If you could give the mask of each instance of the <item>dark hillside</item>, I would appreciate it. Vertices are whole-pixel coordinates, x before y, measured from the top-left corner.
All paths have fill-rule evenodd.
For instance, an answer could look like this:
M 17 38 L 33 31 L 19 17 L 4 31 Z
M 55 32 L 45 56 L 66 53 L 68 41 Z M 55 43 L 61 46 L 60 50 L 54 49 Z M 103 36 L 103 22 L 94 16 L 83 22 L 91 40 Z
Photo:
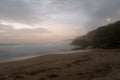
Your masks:
M 95 30 L 88 32 L 86 35 L 82 36 L 79 37 L 74 40 L 71 44 L 76 46 L 80 46 L 80 48 L 83 48 L 81 49 L 89 47 L 96 48 L 111 49 L 120 48 L 120 21 L 117 22 L 112 24 L 108 24 L 110 25 L 100 27 Z

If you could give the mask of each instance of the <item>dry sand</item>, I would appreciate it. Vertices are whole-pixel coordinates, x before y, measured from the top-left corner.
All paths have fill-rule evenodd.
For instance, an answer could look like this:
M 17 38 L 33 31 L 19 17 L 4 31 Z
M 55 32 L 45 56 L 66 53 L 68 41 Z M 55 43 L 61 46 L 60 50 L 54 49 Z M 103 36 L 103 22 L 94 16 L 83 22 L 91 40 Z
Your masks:
M 9 62 L 0 64 L 0 80 L 120 80 L 120 50 L 95 50 L 97 51 L 79 52 L 80 51 L 75 52 L 73 51 L 69 54 L 53 54 L 41 56 L 35 58 L 22 61 Z

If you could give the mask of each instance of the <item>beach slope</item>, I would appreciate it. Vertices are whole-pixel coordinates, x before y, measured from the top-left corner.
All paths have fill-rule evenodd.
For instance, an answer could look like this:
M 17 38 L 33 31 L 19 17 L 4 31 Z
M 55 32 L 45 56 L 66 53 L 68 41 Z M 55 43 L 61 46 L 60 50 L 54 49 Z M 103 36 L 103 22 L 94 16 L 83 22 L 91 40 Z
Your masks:
M 0 80 L 120 80 L 120 50 L 98 50 L 94 51 L 90 51 L 82 52 L 77 51 L 77 52 L 72 51 L 71 53 L 65 54 L 53 54 L 41 56 L 34 58 L 22 61 L 18 61 L 3 63 L 0 64 Z

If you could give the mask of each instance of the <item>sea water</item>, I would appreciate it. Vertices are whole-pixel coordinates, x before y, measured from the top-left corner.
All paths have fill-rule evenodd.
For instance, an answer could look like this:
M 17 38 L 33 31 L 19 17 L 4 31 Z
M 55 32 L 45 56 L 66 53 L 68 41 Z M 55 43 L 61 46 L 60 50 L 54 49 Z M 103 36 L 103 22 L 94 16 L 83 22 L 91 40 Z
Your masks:
M 7 44 L 9 43 L 1 44 L 0 45 L 0 61 L 5 60 L 16 58 L 28 56 L 32 56 L 36 55 L 45 54 L 57 52 L 67 51 L 72 49 L 73 47 L 69 45 L 69 42 L 50 42 L 46 43 L 16 43 L 12 44 L 14 43 L 11 43 Z

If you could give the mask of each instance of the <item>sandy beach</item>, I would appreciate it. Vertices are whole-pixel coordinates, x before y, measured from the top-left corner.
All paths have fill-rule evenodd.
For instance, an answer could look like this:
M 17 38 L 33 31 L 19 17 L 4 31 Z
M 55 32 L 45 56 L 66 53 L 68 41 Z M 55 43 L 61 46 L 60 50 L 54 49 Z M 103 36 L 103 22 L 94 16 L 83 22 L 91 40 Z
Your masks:
M 120 50 L 96 50 L 94 51 L 85 51 L 87 52 L 72 51 L 65 54 L 54 54 L 45 55 L 30 59 L 20 61 L 8 62 L 4 63 L 0 63 L 0 80 L 120 80 Z

